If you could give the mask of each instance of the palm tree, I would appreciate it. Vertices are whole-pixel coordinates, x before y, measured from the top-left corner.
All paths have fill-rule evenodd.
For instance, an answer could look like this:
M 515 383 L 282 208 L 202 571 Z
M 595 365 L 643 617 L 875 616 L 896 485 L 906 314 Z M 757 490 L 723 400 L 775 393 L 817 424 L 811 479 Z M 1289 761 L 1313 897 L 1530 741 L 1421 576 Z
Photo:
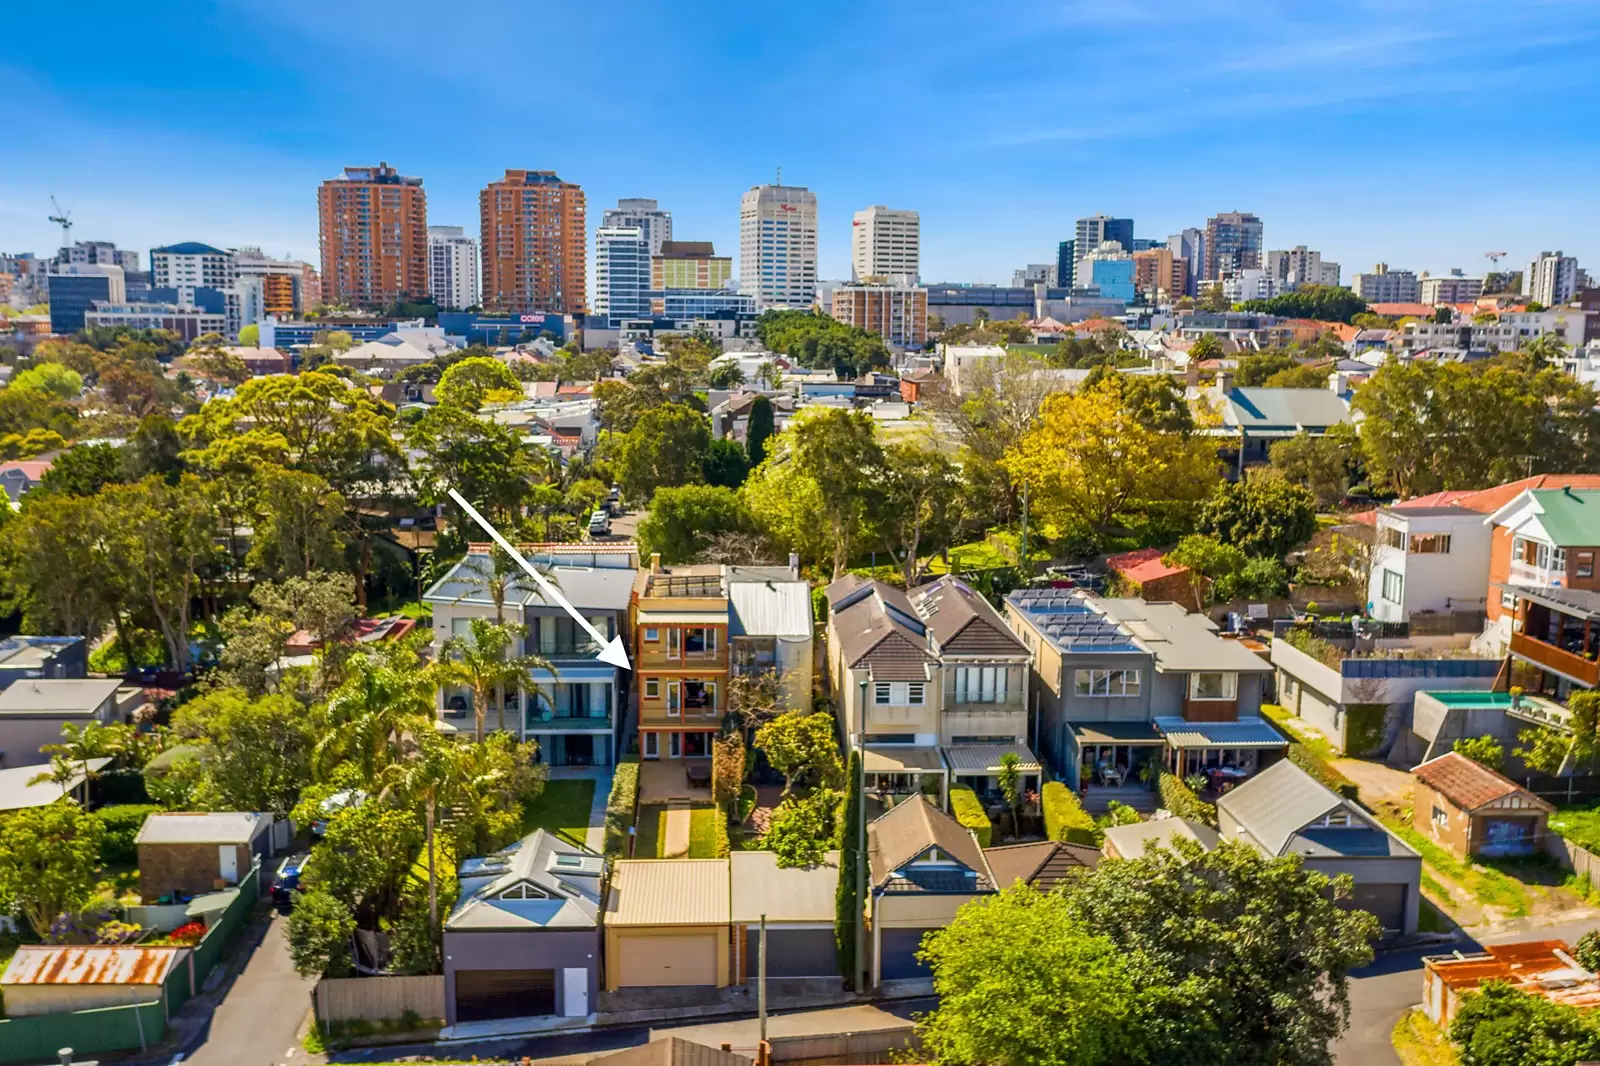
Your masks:
M 131 741 L 131 728 L 121 724 L 104 724 L 90 720 L 81 726 L 64 724 L 62 728 L 62 741 L 41 746 L 39 751 L 52 756 L 52 772 L 30 780 L 31 784 L 47 778 L 55 781 L 65 789 L 76 769 L 81 768 L 83 775 L 83 805 L 87 809 L 89 802 L 89 784 L 94 775 L 88 764 L 91 759 L 116 756 L 129 749 Z
M 1012 815 L 1012 835 L 1015 839 L 1019 834 L 1020 780 L 1020 759 L 1015 752 L 1006 752 L 1001 757 L 998 778 L 999 786 Z
M 421 664 L 414 642 L 406 641 L 352 657 L 345 680 L 324 705 L 322 734 L 313 752 L 313 766 L 320 780 L 326 780 L 334 767 L 347 760 L 355 761 L 369 781 L 387 766 L 404 758 L 407 738 L 431 731 L 436 686 L 430 671 Z
M 545 670 L 555 675 L 555 669 L 548 659 L 536 654 L 507 655 L 520 631 L 514 626 L 475 618 L 470 620 L 471 636 L 451 637 L 444 646 L 444 655 L 435 668 L 439 678 L 446 683 L 463 684 L 472 691 L 476 738 L 480 742 L 484 740 L 489 697 L 507 685 L 523 683 L 533 670 Z M 500 727 L 505 728 L 503 701 L 499 707 Z

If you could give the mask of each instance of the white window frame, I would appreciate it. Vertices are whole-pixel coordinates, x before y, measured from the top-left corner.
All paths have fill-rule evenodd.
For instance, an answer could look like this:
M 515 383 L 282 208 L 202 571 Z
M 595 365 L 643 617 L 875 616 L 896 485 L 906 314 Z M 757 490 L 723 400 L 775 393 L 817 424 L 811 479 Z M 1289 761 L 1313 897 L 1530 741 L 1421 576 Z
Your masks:
M 645 732 L 643 735 L 644 739 L 643 748 L 643 757 L 649 759 L 659 759 L 659 734 L 655 732 Z
M 667 716 L 676 718 L 680 715 L 682 707 L 682 697 L 681 686 L 678 681 L 669 681 L 667 687 Z
M 907 705 L 925 705 L 925 689 L 926 687 L 924 682 L 912 682 L 907 684 Z
M 888 682 L 874 682 L 874 704 L 879 706 L 892 704 L 892 685 Z
M 1238 674 L 1231 672 L 1207 671 L 1197 671 L 1189 674 L 1189 698 L 1193 700 L 1232 700 L 1237 698 L 1237 686 Z M 1211 695 L 1203 696 L 1199 694 L 1201 677 L 1218 677 L 1222 679 L 1221 695 Z
M 1381 571 L 1381 596 L 1387 602 L 1402 606 L 1404 594 L 1404 574 L 1386 568 Z
M 655 700 L 660 698 L 660 679 L 650 678 L 645 680 L 645 687 L 644 694 L 645 698 Z
M 1136 698 L 1141 695 L 1142 683 L 1141 671 L 1134 669 L 1083 668 L 1074 670 L 1074 694 L 1081 697 L 1114 698 Z
M 647 643 L 658 643 L 660 639 L 659 627 L 650 626 L 644 628 L 643 640 Z
M 1435 830 L 1441 830 L 1448 828 L 1449 815 L 1447 811 L 1437 806 L 1433 806 L 1431 812 L 1431 821 Z

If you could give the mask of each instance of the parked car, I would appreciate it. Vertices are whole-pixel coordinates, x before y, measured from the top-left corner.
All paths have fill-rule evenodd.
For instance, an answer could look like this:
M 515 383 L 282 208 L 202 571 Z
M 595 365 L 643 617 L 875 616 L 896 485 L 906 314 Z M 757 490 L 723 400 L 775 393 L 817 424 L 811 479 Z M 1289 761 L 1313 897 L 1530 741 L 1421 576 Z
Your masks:
M 604 510 L 597 510 L 590 516 L 588 531 L 591 536 L 603 536 L 610 534 L 610 519 Z
M 271 893 L 274 904 L 286 910 L 292 907 L 293 894 L 299 890 L 303 876 L 309 864 L 310 855 L 306 853 L 296 853 L 285 857 L 279 865 L 272 887 Z

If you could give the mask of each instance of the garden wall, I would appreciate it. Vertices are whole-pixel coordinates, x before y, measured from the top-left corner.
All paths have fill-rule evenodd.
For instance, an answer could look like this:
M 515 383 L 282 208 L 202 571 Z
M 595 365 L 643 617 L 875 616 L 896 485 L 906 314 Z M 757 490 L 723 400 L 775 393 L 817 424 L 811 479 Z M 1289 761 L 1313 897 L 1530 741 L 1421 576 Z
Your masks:
M 317 1020 L 325 1024 L 361 1020 L 375 1022 L 400 1018 L 409 1011 L 424 1019 L 445 1017 L 445 978 L 441 975 L 383 976 L 359 978 L 321 978 L 315 987 L 312 997 Z

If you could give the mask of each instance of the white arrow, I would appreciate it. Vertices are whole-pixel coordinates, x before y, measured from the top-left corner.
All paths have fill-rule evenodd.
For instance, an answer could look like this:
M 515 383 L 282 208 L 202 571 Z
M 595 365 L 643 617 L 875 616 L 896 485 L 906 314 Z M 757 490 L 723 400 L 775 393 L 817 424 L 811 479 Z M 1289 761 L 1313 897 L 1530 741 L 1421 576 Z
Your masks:
M 620 635 L 609 640 L 577 610 L 555 585 L 551 582 L 511 544 L 503 537 L 496 528 L 452 487 L 447 493 L 493 540 L 497 545 L 509 554 L 538 585 L 546 598 L 554 602 L 567 612 L 602 648 L 595 658 L 600 661 L 631 671 L 631 665 Z

